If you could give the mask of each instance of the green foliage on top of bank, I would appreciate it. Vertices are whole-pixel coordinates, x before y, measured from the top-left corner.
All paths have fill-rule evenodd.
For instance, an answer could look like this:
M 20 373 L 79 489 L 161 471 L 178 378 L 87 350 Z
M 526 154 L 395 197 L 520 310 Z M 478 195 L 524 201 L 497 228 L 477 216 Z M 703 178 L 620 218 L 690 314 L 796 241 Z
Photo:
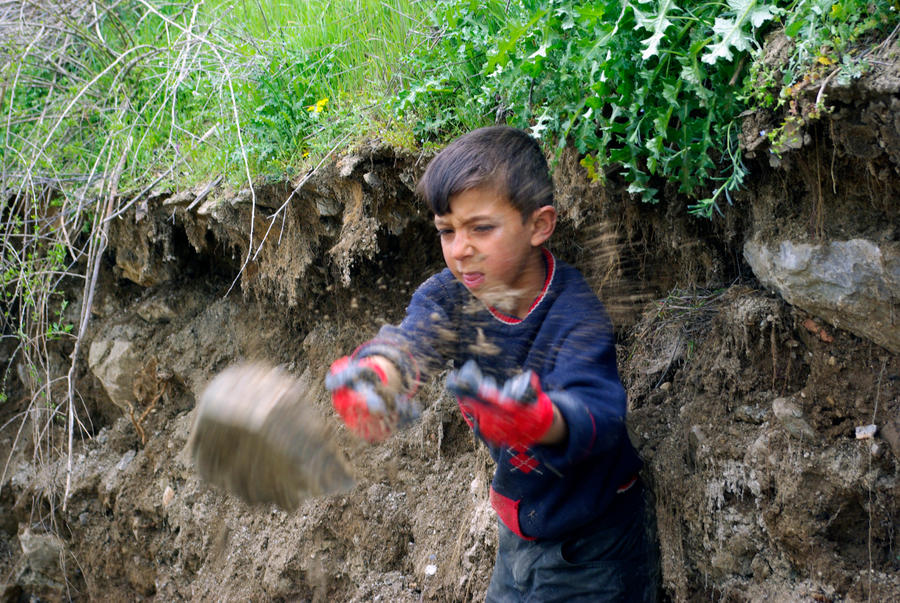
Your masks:
M 552 151 L 572 144 L 590 178 L 622 177 L 636 198 L 657 202 L 664 184 L 672 183 L 699 215 L 711 216 L 747 174 L 738 148 L 739 114 L 748 109 L 779 106 L 810 75 L 833 69 L 850 78 L 866 69 L 861 53 L 885 37 L 898 20 L 891 0 L 729 0 L 711 3 L 679 0 L 478 0 L 355 0 L 170 2 L 127 0 L 93 4 L 92 12 L 77 8 L 28 7 L 21 22 L 5 24 L 22 34 L 3 37 L 2 174 L 6 191 L 29 191 L 48 183 L 68 200 L 79 192 L 99 196 L 115 170 L 115 158 L 125 154 L 116 189 L 139 195 L 148 186 L 181 186 L 224 177 L 236 184 L 303 173 L 328 153 L 371 135 L 402 146 L 440 145 L 462 131 L 499 121 L 529 129 Z M 764 65 L 759 53 L 764 35 L 783 29 L 793 48 L 784 68 Z
M 491 0 L 439 0 L 433 15 L 433 42 L 413 58 L 410 71 L 423 75 L 399 94 L 398 111 L 412 120 L 418 138 L 440 140 L 495 119 L 525 128 L 557 150 L 571 143 L 583 158 L 582 164 L 593 179 L 619 173 L 631 192 L 645 201 L 657 202 L 663 183 L 676 183 L 678 192 L 694 201 L 690 211 L 708 217 L 738 188 L 747 174 L 738 145 L 741 111 L 783 102 L 792 85 L 823 64 L 834 65 L 845 74 L 858 75 L 865 67 L 853 53 L 868 34 L 874 43 L 898 22 L 890 1 L 824 0 L 695 2 L 679 0 L 557 0 L 550 2 Z M 759 53 L 764 34 L 783 28 L 794 45 L 787 67 L 764 67 Z

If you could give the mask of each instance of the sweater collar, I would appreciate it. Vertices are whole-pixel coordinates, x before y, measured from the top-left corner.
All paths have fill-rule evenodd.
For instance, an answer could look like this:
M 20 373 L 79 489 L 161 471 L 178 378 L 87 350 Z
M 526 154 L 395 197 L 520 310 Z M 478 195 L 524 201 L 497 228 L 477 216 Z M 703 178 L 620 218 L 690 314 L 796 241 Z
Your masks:
M 525 320 L 541 303 L 545 298 L 555 274 L 556 261 L 553 255 L 548 249 L 541 247 L 545 264 L 546 274 L 545 280 L 541 290 L 526 312 L 525 318 L 520 318 L 506 314 L 493 307 L 488 307 L 489 312 L 498 320 L 506 324 L 518 324 Z

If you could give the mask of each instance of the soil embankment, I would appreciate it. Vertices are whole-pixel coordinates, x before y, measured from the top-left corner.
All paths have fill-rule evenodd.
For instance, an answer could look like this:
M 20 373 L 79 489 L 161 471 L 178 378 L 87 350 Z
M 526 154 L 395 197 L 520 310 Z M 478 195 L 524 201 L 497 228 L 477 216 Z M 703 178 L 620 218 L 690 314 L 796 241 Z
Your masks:
M 263 358 L 320 384 L 329 362 L 401 315 L 414 286 L 442 265 L 430 218 L 411 193 L 424 160 L 377 146 L 352 151 L 297 189 L 290 183 L 260 186 L 255 192 L 225 190 L 160 192 L 115 223 L 78 375 L 86 437 L 76 447 L 71 496 L 62 507 L 67 458 L 43 454 L 39 439 L 60 435 L 31 432 L 41 417 L 22 414 L 16 399 L 0 407 L 0 453 L 11 461 L 0 488 L 0 571 L 5 599 L 255 599 L 329 601 L 461 601 L 481 598 L 493 564 L 495 521 L 487 496 L 492 466 L 436 379 L 419 394 L 426 411 L 420 423 L 383 445 L 364 446 L 335 424 L 335 434 L 359 481 L 352 493 L 306 501 L 296 513 L 247 506 L 198 482 L 184 451 L 198 393 L 211 376 L 237 360 Z M 722 218 L 707 223 L 688 216 L 684 204 L 638 205 L 618 183 L 590 184 L 573 158 L 564 155 L 556 169 L 557 198 L 563 220 L 552 251 L 583 269 L 616 320 L 621 374 L 630 396 L 632 438 L 647 463 L 643 475 L 654 494 L 665 596 L 673 599 L 854 601 L 900 599 L 900 363 L 894 338 L 900 314 L 900 84 L 893 63 L 850 87 L 828 89 L 833 111 L 803 129 L 801 144 L 778 155 L 754 142 L 750 181 Z M 840 265 L 815 263 L 832 245 L 849 241 L 869 255 L 845 267 L 848 278 L 827 284 Z M 763 253 L 779 254 L 788 247 L 812 250 L 784 270 L 804 281 L 761 272 Z M 744 134 L 753 141 L 773 116 L 750 116 Z M 70 348 L 63 341 L 52 362 L 64 373 Z M 840 292 L 841 304 L 822 304 L 819 290 Z M 315 409 L 330 417 L 327 395 L 320 390 Z M 873 437 L 857 437 L 858 428 L 876 425 Z M 73 284 L 72 317 L 81 302 Z

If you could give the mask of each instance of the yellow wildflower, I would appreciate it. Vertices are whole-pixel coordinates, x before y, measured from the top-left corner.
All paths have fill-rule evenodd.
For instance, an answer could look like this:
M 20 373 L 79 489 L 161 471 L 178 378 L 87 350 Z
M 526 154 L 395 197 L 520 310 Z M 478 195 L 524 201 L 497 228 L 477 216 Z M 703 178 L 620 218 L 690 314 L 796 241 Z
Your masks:
M 319 113 L 323 110 L 329 99 L 326 97 L 320 99 L 313 105 L 307 106 L 307 111 L 315 114 Z

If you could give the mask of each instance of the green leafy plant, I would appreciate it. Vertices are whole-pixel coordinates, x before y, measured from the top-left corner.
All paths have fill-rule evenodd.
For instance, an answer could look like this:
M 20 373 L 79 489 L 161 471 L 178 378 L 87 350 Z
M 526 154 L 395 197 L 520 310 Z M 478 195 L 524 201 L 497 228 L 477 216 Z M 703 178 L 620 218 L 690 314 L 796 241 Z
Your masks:
M 699 195 L 720 172 L 727 174 L 715 194 L 692 209 L 707 216 L 717 207 L 718 194 L 737 188 L 745 172 L 734 145 L 728 146 L 729 128 L 740 107 L 733 95 L 735 66 L 726 60 L 753 47 L 755 30 L 771 18 L 772 11 L 752 1 L 734 0 L 728 5 L 706 4 L 681 7 L 672 0 L 631 3 L 615 1 L 585 2 L 581 1 L 482 3 L 448 0 L 440 3 L 434 24 L 436 43 L 418 59 L 430 67 L 422 81 L 407 88 L 398 98 L 398 112 L 418 117 L 420 138 L 439 137 L 498 119 L 525 128 L 559 149 L 570 143 L 584 156 L 589 175 L 599 180 L 617 171 L 628 183 L 628 191 L 646 201 L 656 202 L 662 181 L 673 180 L 684 195 Z
M 772 108 L 780 107 L 790 102 L 799 92 L 808 87 L 821 84 L 824 79 L 831 77 L 843 84 L 862 75 L 869 66 L 867 56 L 900 21 L 896 6 L 889 0 L 842 0 L 837 2 L 818 0 L 795 0 L 778 12 L 778 22 L 783 26 L 782 33 L 789 40 L 790 48 L 785 64 L 769 64 L 762 60 L 753 62 L 751 76 L 746 79 L 742 97 L 751 105 Z
M 582 164 L 594 180 L 616 175 L 626 180 L 628 191 L 644 201 L 657 202 L 663 182 L 673 182 L 681 194 L 694 201 L 689 211 L 709 218 L 741 185 L 748 171 L 740 158 L 738 114 L 764 99 L 741 94 L 748 77 L 763 71 L 745 66 L 757 64 L 762 37 L 786 19 L 790 26 L 813 6 L 832 6 L 826 21 L 841 31 L 841 40 L 858 38 L 859 24 L 852 34 L 836 23 L 843 17 L 849 24 L 856 0 L 845 0 L 840 9 L 820 0 L 787 3 L 768 0 L 729 0 L 725 2 L 679 2 L 675 0 L 601 1 L 556 0 L 551 2 L 440 0 L 433 14 L 432 41 L 411 59 L 408 71 L 419 74 L 396 96 L 395 109 L 402 118 L 416 120 L 415 133 L 421 141 L 442 140 L 464 130 L 499 121 L 526 128 L 557 150 L 571 143 L 583 157 Z M 822 34 L 826 22 L 806 19 L 801 27 L 812 27 Z M 880 5 L 879 15 L 891 14 Z
M 270 55 L 268 63 L 252 74 L 251 84 L 242 96 L 241 107 L 247 117 L 245 126 L 248 136 L 248 151 L 253 154 L 256 164 L 264 164 L 282 155 L 287 162 L 297 159 L 295 155 L 303 152 L 303 140 L 311 135 L 320 116 L 327 107 L 328 96 L 321 86 L 332 66 L 325 56 L 317 59 L 309 56 L 304 52 L 299 50 L 277 55 Z M 317 85 L 316 77 L 323 72 L 322 76 Z M 286 150 L 294 151 L 285 155 Z
M 746 78 L 741 98 L 751 106 L 781 112 L 780 124 L 763 134 L 770 140 L 770 152 L 777 157 L 787 151 L 802 147 L 805 128 L 830 110 L 825 101 L 825 90 L 829 82 L 844 84 L 860 76 L 870 68 L 869 56 L 895 34 L 900 21 L 894 4 L 888 0 L 865 2 L 858 0 L 843 0 L 836 2 L 817 0 L 797 0 L 778 13 L 779 22 L 783 25 L 781 32 L 789 47 L 785 62 L 756 60 L 751 67 L 750 77 Z

